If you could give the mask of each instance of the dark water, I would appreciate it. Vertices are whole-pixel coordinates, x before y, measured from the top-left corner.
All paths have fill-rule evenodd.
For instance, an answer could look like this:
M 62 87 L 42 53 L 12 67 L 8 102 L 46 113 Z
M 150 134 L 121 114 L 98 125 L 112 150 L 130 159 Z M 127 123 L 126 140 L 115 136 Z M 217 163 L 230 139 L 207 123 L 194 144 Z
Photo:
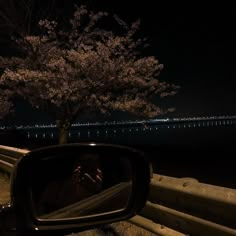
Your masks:
M 165 175 L 179 177 L 190 177 L 197 178 L 199 181 L 212 184 L 236 188 L 236 167 L 235 163 L 236 155 L 236 124 L 225 126 L 195 127 L 170 127 L 152 126 L 144 128 L 143 127 L 109 128 L 108 127 L 100 129 L 95 128 L 91 129 L 72 129 L 70 135 L 70 142 L 91 142 L 89 141 L 117 144 L 134 147 L 144 151 L 153 164 L 154 172 Z M 43 146 L 52 145 L 57 143 L 56 131 L 51 130 L 47 133 L 41 130 L 34 133 L 21 133 L 14 131 L 1 133 L 0 138 L 0 144 L 33 149 Z

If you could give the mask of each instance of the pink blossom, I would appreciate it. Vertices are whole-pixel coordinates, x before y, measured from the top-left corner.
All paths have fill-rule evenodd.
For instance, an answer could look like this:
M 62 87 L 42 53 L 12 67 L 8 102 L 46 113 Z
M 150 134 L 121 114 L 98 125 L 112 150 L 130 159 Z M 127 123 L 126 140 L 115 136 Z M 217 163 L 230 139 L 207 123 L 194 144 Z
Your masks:
M 27 35 L 22 38 L 17 40 L 18 45 L 25 51 L 25 57 L 14 57 L 8 58 L 0 57 L 0 68 L 4 68 L 4 72 L 0 77 L 0 89 L 8 91 L 14 87 L 14 93 L 6 99 L 2 96 L 0 99 L 2 114 L 8 113 L 12 108 L 11 98 L 18 96 L 22 97 L 34 107 L 39 109 L 46 110 L 51 114 L 55 120 L 60 120 L 71 123 L 84 111 L 98 111 L 109 114 L 112 110 L 118 110 L 128 112 L 145 117 L 153 117 L 174 109 L 162 109 L 157 104 L 153 104 L 152 97 L 163 97 L 175 95 L 177 87 L 166 82 L 160 82 L 159 75 L 164 66 L 153 56 L 141 57 L 138 52 L 138 49 L 145 40 L 141 39 L 135 39 L 134 36 L 139 28 L 140 22 L 135 22 L 130 26 L 116 16 L 117 22 L 124 28 L 126 33 L 120 35 L 116 35 L 112 32 L 104 29 L 99 29 L 97 23 L 102 19 L 107 17 L 109 13 L 103 12 L 89 12 L 85 6 L 81 6 L 76 8 L 73 16 L 70 20 L 71 27 L 67 30 L 60 29 L 57 21 L 40 20 L 39 25 L 42 30 L 42 34 L 36 35 Z M 87 25 L 81 24 L 81 22 L 85 17 Z

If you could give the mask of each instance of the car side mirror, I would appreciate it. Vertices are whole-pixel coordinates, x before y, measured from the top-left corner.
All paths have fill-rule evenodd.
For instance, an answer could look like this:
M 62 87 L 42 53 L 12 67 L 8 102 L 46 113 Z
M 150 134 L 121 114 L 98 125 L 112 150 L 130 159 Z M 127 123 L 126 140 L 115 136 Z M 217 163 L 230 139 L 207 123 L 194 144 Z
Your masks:
M 23 156 L 18 162 L 13 172 L 11 188 L 13 209 L 16 215 L 16 231 L 35 231 L 50 232 L 57 231 L 62 234 L 75 232 L 102 224 L 105 224 L 129 218 L 136 214 L 142 209 L 145 204 L 148 192 L 150 177 L 149 163 L 142 153 L 136 150 L 129 148 L 120 146 L 100 144 L 69 144 L 63 145 L 53 146 L 33 151 Z

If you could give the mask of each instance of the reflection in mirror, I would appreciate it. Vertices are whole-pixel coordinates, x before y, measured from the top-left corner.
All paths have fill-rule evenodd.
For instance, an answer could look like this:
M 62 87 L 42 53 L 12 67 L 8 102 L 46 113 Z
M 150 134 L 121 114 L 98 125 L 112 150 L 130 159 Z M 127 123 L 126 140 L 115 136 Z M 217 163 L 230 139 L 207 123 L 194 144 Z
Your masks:
M 37 218 L 50 220 L 51 219 L 63 219 L 107 213 L 113 211 L 118 211 L 126 208 L 131 194 L 132 184 L 132 166 L 128 158 L 123 157 L 109 156 L 105 154 L 89 153 L 78 153 L 75 155 L 64 155 L 60 154 L 56 156 L 52 156 L 42 160 L 37 163 L 37 168 L 34 172 L 31 181 L 31 192 L 34 210 Z

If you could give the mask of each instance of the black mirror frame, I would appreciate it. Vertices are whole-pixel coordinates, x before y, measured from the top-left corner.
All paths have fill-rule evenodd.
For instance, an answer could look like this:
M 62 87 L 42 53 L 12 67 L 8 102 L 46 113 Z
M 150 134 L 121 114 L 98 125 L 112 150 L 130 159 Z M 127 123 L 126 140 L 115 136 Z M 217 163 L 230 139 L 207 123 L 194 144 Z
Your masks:
M 150 166 L 147 159 L 143 153 L 135 149 L 122 146 L 106 144 L 84 143 L 72 143 L 74 144 L 57 145 L 39 149 L 31 152 L 23 156 L 17 163 L 13 172 L 11 186 L 11 194 L 12 204 L 15 212 L 17 225 L 16 226 L 16 230 L 25 231 L 36 231 L 65 233 L 69 233 L 82 230 L 104 224 L 112 223 L 113 222 L 127 219 L 137 214 L 144 206 L 148 195 L 150 178 Z M 82 217 L 79 219 L 55 220 L 40 220 L 34 217 L 28 186 L 30 167 L 35 160 L 41 158 L 64 152 L 75 152 L 77 149 L 87 151 L 100 151 L 111 153 L 111 159 L 113 153 L 118 153 L 125 154 L 131 162 L 134 172 L 134 177 L 132 187 L 132 193 L 130 201 L 126 209 L 122 211 L 91 217 Z

